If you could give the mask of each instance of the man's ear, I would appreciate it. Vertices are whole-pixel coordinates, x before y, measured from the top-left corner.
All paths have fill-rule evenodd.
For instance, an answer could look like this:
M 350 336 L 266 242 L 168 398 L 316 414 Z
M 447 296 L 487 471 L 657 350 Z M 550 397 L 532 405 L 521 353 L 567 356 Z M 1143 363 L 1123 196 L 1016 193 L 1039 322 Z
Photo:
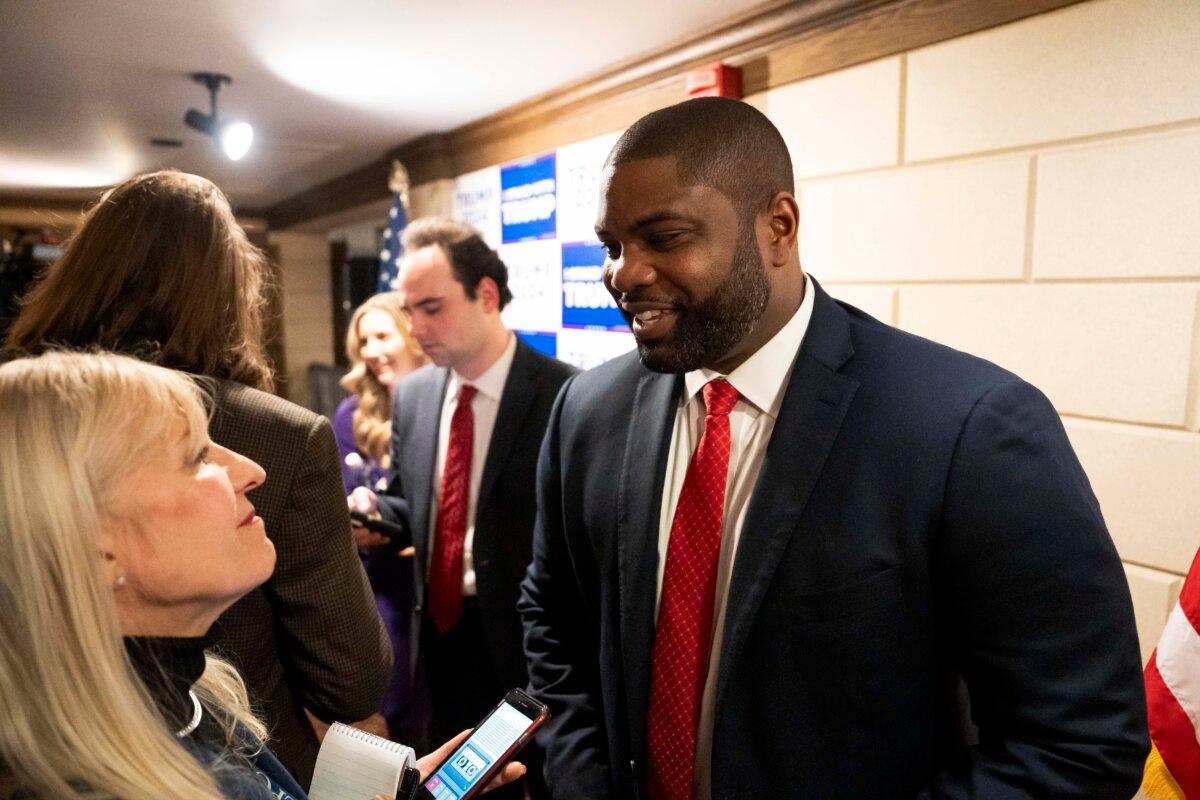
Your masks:
M 772 266 L 783 266 L 790 262 L 791 255 L 795 251 L 798 233 L 799 217 L 798 205 L 792 192 L 779 192 L 772 198 L 766 213 L 767 238 L 763 246 Z
M 482 304 L 483 310 L 489 313 L 494 311 L 499 312 L 499 303 L 500 293 L 495 280 L 489 277 L 480 278 L 480 280 L 476 286 L 476 300 Z

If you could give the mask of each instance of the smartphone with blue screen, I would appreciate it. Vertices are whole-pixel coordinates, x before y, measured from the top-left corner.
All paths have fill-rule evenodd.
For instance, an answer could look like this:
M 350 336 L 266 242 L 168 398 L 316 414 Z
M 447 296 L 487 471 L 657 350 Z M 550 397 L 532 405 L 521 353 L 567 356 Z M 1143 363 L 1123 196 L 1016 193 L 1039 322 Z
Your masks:
M 469 800 L 478 796 L 498 772 L 510 761 L 533 734 L 549 717 L 548 708 L 519 689 L 514 689 L 475 727 L 468 739 L 437 767 L 423 784 L 416 796 L 422 800 Z

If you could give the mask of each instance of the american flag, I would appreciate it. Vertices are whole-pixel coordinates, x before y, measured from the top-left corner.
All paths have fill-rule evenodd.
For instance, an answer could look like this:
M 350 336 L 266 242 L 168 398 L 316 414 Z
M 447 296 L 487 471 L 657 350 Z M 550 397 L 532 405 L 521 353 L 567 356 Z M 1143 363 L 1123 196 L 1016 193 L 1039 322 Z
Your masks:
M 1152 747 L 1145 766 L 1141 796 L 1154 800 L 1193 800 L 1200 797 L 1200 745 L 1196 720 L 1200 718 L 1200 689 L 1196 677 L 1200 672 L 1200 552 L 1198 552 L 1185 579 L 1179 599 L 1169 617 L 1157 646 L 1144 670 L 1144 678 L 1148 711 L 1148 724 Z
M 378 273 L 378 293 L 396 290 L 402 248 L 401 243 L 401 234 L 407 224 L 408 218 L 405 207 L 405 197 L 407 193 L 406 188 L 404 192 L 399 191 L 393 192 L 393 204 L 389 211 L 388 228 L 383 232 Z

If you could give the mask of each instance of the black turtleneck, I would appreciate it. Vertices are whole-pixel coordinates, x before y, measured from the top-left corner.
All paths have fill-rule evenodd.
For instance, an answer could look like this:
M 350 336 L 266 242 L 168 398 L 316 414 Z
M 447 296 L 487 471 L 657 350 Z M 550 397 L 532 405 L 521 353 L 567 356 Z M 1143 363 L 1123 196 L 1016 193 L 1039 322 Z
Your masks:
M 197 637 L 124 637 L 126 650 L 136 671 L 146 686 L 164 718 L 173 731 L 182 729 L 192 720 L 194 707 L 189 691 L 205 670 L 205 648 L 213 643 L 209 636 Z
M 192 721 L 195 708 L 189 691 L 206 669 L 205 649 L 213 643 L 215 637 L 207 635 L 202 637 L 125 637 L 124 643 L 131 662 L 172 732 L 180 731 Z M 211 771 L 224 795 L 232 800 L 270 800 L 279 796 L 267 787 L 266 776 L 287 791 L 283 796 L 303 799 L 304 794 L 273 756 L 269 756 L 266 775 L 262 774 L 264 756 L 260 753 L 252 758 L 230 752 L 223 727 L 206 708 L 196 730 L 181 739 L 181 744 Z

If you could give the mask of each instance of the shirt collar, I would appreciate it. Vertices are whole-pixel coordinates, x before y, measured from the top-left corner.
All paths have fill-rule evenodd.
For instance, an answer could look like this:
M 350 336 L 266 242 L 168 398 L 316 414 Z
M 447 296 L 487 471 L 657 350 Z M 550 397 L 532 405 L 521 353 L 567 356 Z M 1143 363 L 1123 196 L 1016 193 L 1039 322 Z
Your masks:
M 512 332 L 508 332 L 509 339 L 507 347 L 499 358 L 483 373 L 473 380 L 465 380 L 455 372 L 451 372 L 451 380 L 447 394 L 451 397 L 457 396 L 459 390 L 462 385 L 470 385 L 475 387 L 478 393 L 496 401 L 500 399 L 515 355 L 516 347 L 516 337 Z
M 738 391 L 742 398 L 773 418 L 778 418 L 784 393 L 798 352 L 810 322 L 814 306 L 814 286 L 805 275 L 804 296 L 801 305 L 788 322 L 767 342 L 727 376 L 703 367 L 685 374 L 685 403 L 691 402 L 705 384 L 716 378 L 726 378 Z

